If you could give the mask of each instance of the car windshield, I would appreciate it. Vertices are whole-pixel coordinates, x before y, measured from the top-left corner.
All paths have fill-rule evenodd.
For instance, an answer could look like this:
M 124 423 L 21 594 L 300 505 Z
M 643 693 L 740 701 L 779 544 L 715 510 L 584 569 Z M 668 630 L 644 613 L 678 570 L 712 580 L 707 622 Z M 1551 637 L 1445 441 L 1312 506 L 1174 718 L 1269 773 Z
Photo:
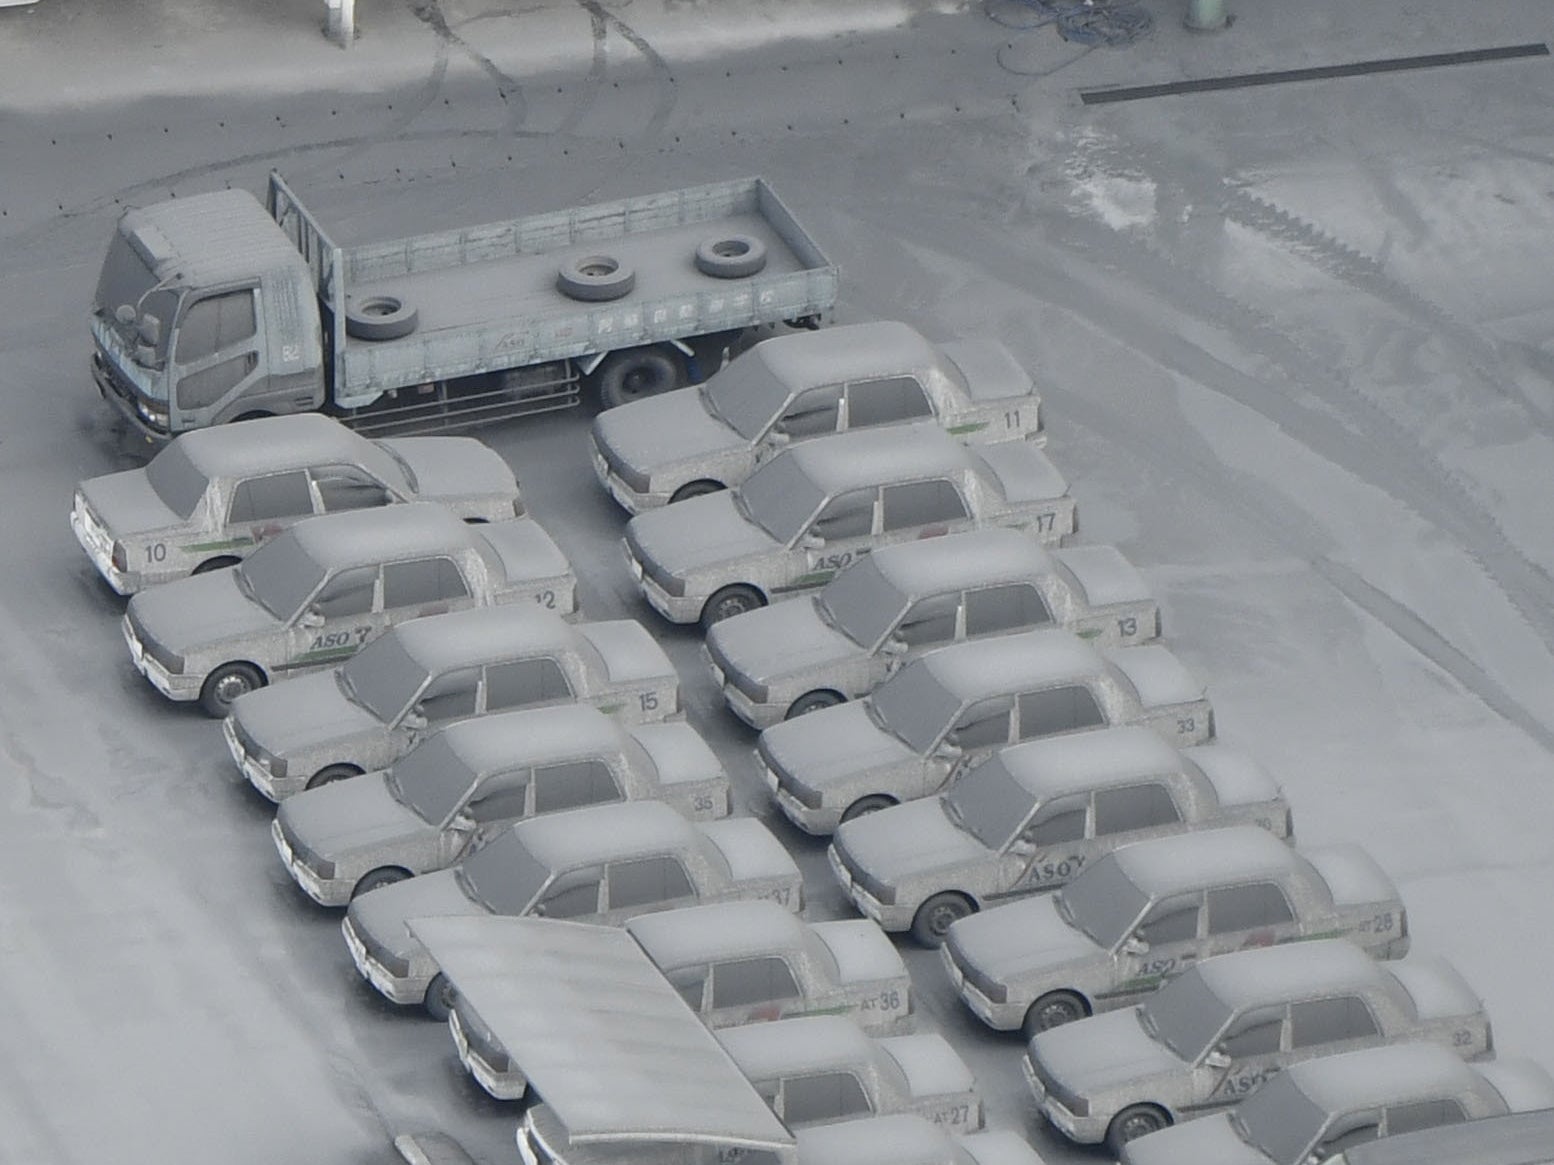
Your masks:
M 406 651 L 397 635 L 391 631 L 369 643 L 339 668 L 341 682 L 349 697 L 385 724 L 393 724 L 423 688 L 430 677 L 428 671 Z
M 1163 985 L 1142 1004 L 1141 1018 L 1151 1034 L 1185 1062 L 1194 1063 L 1212 1046 L 1231 1017 L 1229 1009 L 1215 994 L 1195 967 Z
M 1330 1114 L 1307 1096 L 1287 1073 L 1279 1073 L 1257 1088 L 1238 1104 L 1230 1118 L 1233 1127 L 1242 1140 L 1260 1150 L 1277 1165 L 1299 1165 L 1322 1135 Z
M 1130 880 L 1113 855 L 1107 855 L 1086 868 L 1057 893 L 1060 908 L 1069 922 L 1099 945 L 1110 950 L 1129 934 L 1149 904 L 1148 896 Z
M 941 684 L 922 659 L 907 665 L 875 690 L 868 700 L 876 721 L 918 754 L 925 755 L 952 724 L 961 709 L 961 700 Z
M 748 353 L 730 362 L 701 385 L 701 397 L 709 411 L 749 441 L 756 440 L 785 407 L 791 394 L 790 388 L 776 377 L 759 354 Z
M 237 567 L 240 583 L 247 595 L 262 606 L 278 621 L 288 622 L 298 614 L 306 600 L 313 595 L 324 580 L 327 571 L 308 555 L 296 537 L 288 531 L 259 547 Z
M 760 467 L 735 491 L 746 515 L 773 538 L 786 546 L 795 540 L 825 500 L 824 492 L 806 476 L 795 457 L 781 453 Z
M 995 755 L 966 772 L 943 797 L 945 807 L 956 822 L 990 850 L 1000 850 L 1014 838 L 1036 806 L 1035 798 L 1015 780 L 999 755 Z
M 192 463 L 183 447 L 176 440 L 152 458 L 144 469 L 148 483 L 164 505 L 183 519 L 189 519 L 204 496 L 208 486 L 208 477 Z
M 431 826 L 442 826 L 464 802 L 477 780 L 441 732 L 427 738 L 393 764 L 388 773 L 388 787 L 394 797 Z
M 872 556 L 862 559 L 836 575 L 815 598 L 823 617 L 834 627 L 865 649 L 872 649 L 894 627 L 907 606 L 907 598 L 881 573 Z
M 533 856 L 523 844 L 515 830 L 508 828 L 477 850 L 459 866 L 461 884 L 469 896 L 495 914 L 514 916 L 523 914 L 536 899 L 550 877 L 551 871 Z

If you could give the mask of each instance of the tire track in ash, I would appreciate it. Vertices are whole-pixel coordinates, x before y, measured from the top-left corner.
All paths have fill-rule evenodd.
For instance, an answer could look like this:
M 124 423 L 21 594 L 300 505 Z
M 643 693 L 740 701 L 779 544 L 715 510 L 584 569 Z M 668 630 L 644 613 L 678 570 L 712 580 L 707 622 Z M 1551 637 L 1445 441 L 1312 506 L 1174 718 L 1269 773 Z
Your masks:
M 1161 366 L 1265 416 L 1293 439 L 1390 496 L 1427 521 L 1445 529 L 1546 645 L 1554 640 L 1554 581 L 1519 555 L 1485 513 L 1452 482 L 1442 483 L 1427 453 L 1401 435 L 1385 414 L 1345 395 L 1334 403 L 1350 406 L 1339 414 L 1298 404 L 1292 396 L 1237 369 L 1184 338 L 1170 322 L 1180 314 L 1174 304 L 1194 299 L 1199 287 L 1186 285 L 1174 267 L 1158 296 L 1158 309 L 1147 312 L 1123 301 L 1099 279 L 1085 280 L 1079 267 L 1041 255 L 1041 245 L 988 234 L 980 223 L 968 223 L 964 210 L 936 214 L 919 200 L 882 207 L 875 201 L 858 217 L 888 234 L 899 235 L 903 224 L 917 224 L 913 244 L 959 263 L 972 263 L 993 277 L 1047 302 L 1063 305 Z M 1493 707 L 1514 703 L 1507 694 L 1484 675 L 1451 672 L 1449 653 L 1434 660 Z M 1243 510 L 1276 535 L 1289 516 Z M 1198 306 L 1214 301 L 1217 315 L 1225 297 L 1205 285 Z M 1143 455 L 1155 447 L 1152 435 L 1139 433 L 1132 446 Z M 1125 273 L 1134 280 L 1142 271 L 1130 260 Z M 1217 479 L 1214 495 L 1224 501 L 1223 479 Z M 1173 472 L 1200 472 L 1172 461 Z M 1311 558 L 1309 547 L 1296 548 L 1301 557 Z M 1224 327 L 1226 321 L 1210 317 L 1208 322 Z M 1203 323 L 1203 311 L 1189 318 Z
M 581 84 L 581 90 L 554 131 L 558 136 L 572 133 L 595 103 L 603 85 L 607 70 L 607 38 L 609 25 L 606 13 L 596 6 L 591 9 L 584 5 L 590 18 L 592 51 L 589 69 Z
M 443 44 L 461 50 L 494 83 L 498 97 L 507 107 L 505 126 L 507 133 L 513 133 L 522 127 L 527 117 L 528 107 L 522 84 L 462 38 L 450 26 L 441 8 L 441 0 L 409 0 L 409 8 L 412 14 L 430 27 Z
M 644 57 L 652 68 L 659 93 L 657 103 L 641 136 L 652 137 L 662 132 L 676 104 L 676 83 L 669 65 L 650 43 L 617 15 L 607 10 L 599 0 L 577 0 L 578 5 L 589 13 L 592 20 L 597 23 L 602 22 L 614 30 Z M 596 55 L 600 50 L 601 41 L 596 39 Z

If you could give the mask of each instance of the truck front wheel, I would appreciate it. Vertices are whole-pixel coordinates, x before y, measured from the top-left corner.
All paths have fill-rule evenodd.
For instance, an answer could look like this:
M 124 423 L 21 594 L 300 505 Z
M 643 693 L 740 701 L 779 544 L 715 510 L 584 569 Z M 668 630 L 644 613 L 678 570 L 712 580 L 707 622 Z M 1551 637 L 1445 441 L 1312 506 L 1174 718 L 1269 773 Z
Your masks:
M 607 409 L 638 399 L 679 388 L 686 383 L 686 369 L 684 359 L 676 349 L 664 347 L 640 347 L 613 352 L 601 362 L 594 374 L 601 406 Z

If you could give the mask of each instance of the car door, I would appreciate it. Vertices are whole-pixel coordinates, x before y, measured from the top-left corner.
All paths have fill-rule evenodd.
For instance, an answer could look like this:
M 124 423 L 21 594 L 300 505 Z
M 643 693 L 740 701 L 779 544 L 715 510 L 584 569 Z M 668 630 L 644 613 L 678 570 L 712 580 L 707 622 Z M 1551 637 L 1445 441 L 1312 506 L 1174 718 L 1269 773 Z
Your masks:
M 935 478 L 883 486 L 878 544 L 888 544 L 940 536 L 973 528 L 971 513 L 958 485 L 952 478 Z
M 563 872 L 554 877 L 530 910 L 533 915 L 554 919 L 596 922 L 601 911 L 604 880 L 603 867 L 589 866 Z
M 1366 1000 L 1357 993 L 1338 995 L 1299 1001 L 1291 1005 L 1291 1019 L 1288 1033 L 1286 1063 L 1374 1046 L 1384 1042 L 1381 1026 Z
M 889 670 L 894 671 L 908 659 L 928 650 L 955 642 L 959 637 L 961 622 L 961 592 L 957 590 L 940 594 L 924 596 L 914 601 L 902 615 L 895 628 L 884 641 L 883 650 L 889 658 Z
M 709 1025 L 718 1027 L 773 1020 L 803 1011 L 803 1001 L 799 983 L 789 963 L 779 955 L 724 959 L 710 965 L 711 986 L 705 1018 Z
M 325 514 L 378 507 L 401 500 L 391 488 L 359 466 L 344 464 L 333 464 L 313 468 L 309 474 L 319 509 Z
M 491 712 L 572 702 L 575 698 L 573 689 L 559 662 L 549 655 L 489 664 L 485 668 L 483 711 Z
M 1167 785 L 1158 779 L 1098 790 L 1094 794 L 1094 830 L 1090 851 L 1092 856 L 1098 856 L 1125 844 L 1178 831 L 1184 816 Z
M 871 428 L 934 418 L 934 410 L 922 383 L 912 374 L 855 380 L 846 386 L 842 427 L 849 430 Z
M 872 549 L 879 490 L 870 487 L 836 494 L 819 510 L 799 542 L 804 557 L 804 582 L 819 584 Z
M 676 853 L 611 861 L 606 868 L 606 896 L 603 914 L 599 920 L 603 925 L 618 925 L 638 914 L 696 904 L 698 898 L 697 889 L 680 857 Z
M 1024 691 L 1018 698 L 1019 723 L 1017 740 L 1028 740 L 1100 728 L 1107 725 L 1106 716 L 1093 691 L 1084 683 L 1068 683 Z
M 1236 1103 L 1282 1067 L 1288 1058 L 1284 1055 L 1289 1008 L 1283 1004 L 1246 1008 L 1231 1019 L 1208 1057 L 1206 1066 L 1217 1075 L 1209 1098 L 1217 1102 Z
M 455 669 L 433 676 L 423 688 L 417 700 L 401 719 L 394 731 L 400 742 L 401 749 L 406 749 L 425 736 L 448 724 L 477 713 L 481 675 L 480 667 Z
M 997 695 L 969 704 L 962 710 L 929 757 L 930 764 L 925 767 L 926 786 L 916 794 L 921 796 L 937 791 L 966 768 L 1011 742 L 1014 719 L 1014 697 L 1006 695 Z
M 1047 602 L 1035 586 L 1029 583 L 1011 583 L 971 589 L 965 593 L 964 638 L 969 640 L 1051 626 L 1054 619 Z
M 839 431 L 843 387 L 839 384 L 814 386 L 797 393 L 767 431 L 763 445 L 769 450 L 779 448 L 793 441 L 830 434 Z
M 352 655 L 364 644 L 385 629 L 386 623 L 379 600 L 380 569 L 376 564 L 339 569 L 327 579 L 287 630 L 288 663 L 297 670 L 333 664 Z
M 1184 970 L 1202 956 L 1200 930 L 1204 894 L 1195 891 L 1161 899 L 1151 905 L 1129 938 L 1125 940 L 1117 952 L 1118 978 L 1125 992 L 1142 992 L 1152 990 L 1164 979 Z
M 437 555 L 387 563 L 383 566 L 383 608 L 390 625 L 411 619 L 466 609 L 475 606 L 474 595 L 459 566 L 450 556 Z
M 531 791 L 531 771 L 528 766 L 519 766 L 485 775 L 467 800 L 460 814 L 473 825 L 466 848 L 471 849 L 486 842 L 511 824 L 530 815 Z
M 536 766 L 533 772 L 533 813 L 537 815 L 602 804 L 619 802 L 625 799 L 615 775 L 603 759 L 590 758 Z
M 1275 881 L 1260 880 L 1237 885 L 1217 887 L 1207 891 L 1207 918 L 1204 956 L 1255 947 L 1270 946 L 1300 937 L 1298 924 L 1288 897 Z
M 257 475 L 236 481 L 232 485 L 226 513 L 225 536 L 235 544 L 249 543 L 258 545 L 292 524 L 315 513 L 313 496 L 306 470 Z M 190 547 L 191 552 L 200 548 Z
M 845 1069 L 785 1077 L 780 1082 L 775 1108 L 776 1113 L 791 1130 L 868 1117 L 874 1114 L 873 1101 L 856 1073 Z
M 1090 857 L 1090 847 L 1088 843 L 1091 797 L 1085 793 L 1074 793 L 1048 799 L 1039 806 L 1011 844 L 1009 852 L 1019 863 L 1019 873 L 1010 889 L 1023 892 L 1058 886 L 1076 875 Z

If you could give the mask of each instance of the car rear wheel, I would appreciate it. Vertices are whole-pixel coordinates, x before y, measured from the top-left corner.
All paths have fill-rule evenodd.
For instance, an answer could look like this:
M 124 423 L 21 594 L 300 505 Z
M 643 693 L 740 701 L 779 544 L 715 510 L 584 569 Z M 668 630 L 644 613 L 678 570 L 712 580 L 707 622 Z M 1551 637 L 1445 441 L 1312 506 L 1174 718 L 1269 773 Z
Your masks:
M 223 718 L 230 713 L 233 702 L 242 694 L 265 686 L 265 679 L 261 671 L 254 665 L 243 662 L 229 662 L 214 669 L 207 677 L 202 686 L 199 699 L 202 709 L 213 718 Z
M 784 719 L 790 719 L 842 703 L 845 699 L 839 693 L 829 690 L 814 690 L 799 697 L 789 706 Z
M 890 797 L 883 795 L 870 795 L 860 798 L 847 808 L 841 818 L 841 822 L 845 823 L 856 819 L 864 815 L 882 810 L 898 803 Z
M 353 888 L 351 895 L 353 899 L 372 890 L 405 880 L 411 876 L 408 871 L 397 867 L 381 867 L 370 871 L 359 879 Z
M 717 590 L 705 603 L 700 620 L 703 631 L 708 630 L 714 624 L 728 618 L 765 606 L 767 601 L 758 590 L 751 586 L 743 584 L 734 584 Z
M 1083 998 L 1073 991 L 1058 990 L 1040 996 L 1027 1011 L 1022 1027 L 1022 1035 L 1028 1040 L 1040 1032 L 1082 1019 L 1090 1014 L 1090 1008 Z
M 438 972 L 428 984 L 423 1005 L 428 1014 L 435 1020 L 446 1021 L 452 1008 L 454 991 L 453 986 L 444 973 Z
M 201 574 L 238 565 L 241 559 L 233 556 L 220 556 L 202 562 L 193 569 L 192 574 Z
M 1128 1142 L 1169 1126 L 1172 1122 L 1170 1115 L 1158 1106 L 1146 1103 L 1132 1105 L 1119 1112 L 1110 1123 L 1105 1139 L 1106 1148 L 1113 1156 L 1121 1157 L 1123 1146 Z
M 341 780 L 360 775 L 363 770 L 356 766 L 348 764 L 334 764 L 322 768 L 309 779 L 306 786 L 309 791 Z
M 910 931 L 912 938 L 924 947 L 937 948 L 943 944 L 950 926 L 955 922 L 975 912 L 976 907 L 965 895 L 955 892 L 942 892 L 932 896 L 921 905 L 914 916 Z

